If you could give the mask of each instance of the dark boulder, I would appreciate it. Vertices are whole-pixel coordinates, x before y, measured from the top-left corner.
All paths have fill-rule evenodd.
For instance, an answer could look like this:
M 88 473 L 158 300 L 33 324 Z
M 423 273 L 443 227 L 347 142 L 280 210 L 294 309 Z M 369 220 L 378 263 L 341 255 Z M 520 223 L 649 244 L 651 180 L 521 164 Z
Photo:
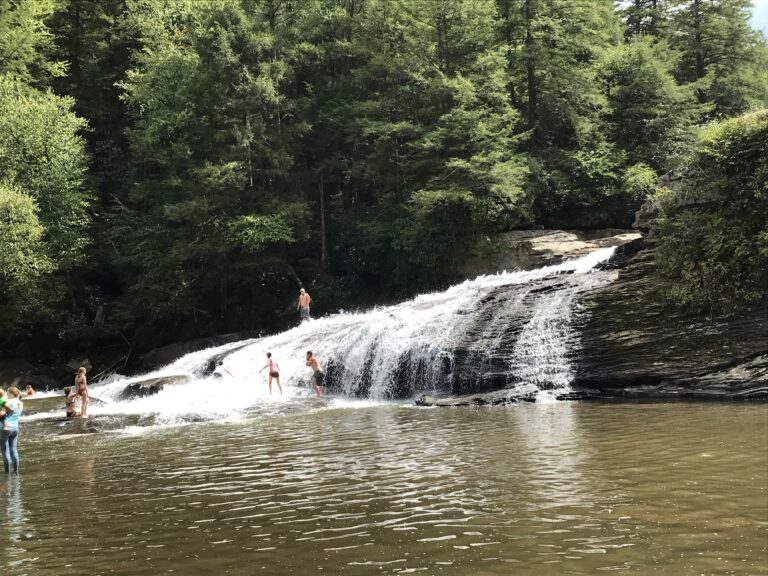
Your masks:
M 146 371 L 156 369 L 171 363 L 184 355 L 204 349 L 231 343 L 260 336 L 259 332 L 249 331 L 213 336 L 185 341 L 158 348 L 146 353 L 141 356 L 138 368 Z
M 165 386 L 172 385 L 185 384 L 191 381 L 191 376 L 184 374 L 178 375 L 171 375 L 151 378 L 132 382 L 127 385 L 120 395 L 120 399 L 124 400 L 149 396 L 156 394 L 163 390 Z

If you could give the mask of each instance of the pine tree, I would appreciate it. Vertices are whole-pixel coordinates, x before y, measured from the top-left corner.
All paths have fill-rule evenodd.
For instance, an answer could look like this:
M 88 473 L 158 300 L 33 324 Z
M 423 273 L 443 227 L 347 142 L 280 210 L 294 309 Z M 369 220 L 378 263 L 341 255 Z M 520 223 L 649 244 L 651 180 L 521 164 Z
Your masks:
M 666 30 L 668 17 L 667 6 L 668 0 L 632 0 L 626 4 L 622 10 L 622 15 L 625 26 L 625 37 L 630 40 L 632 37 L 645 35 L 652 36 L 662 36 Z
M 675 166 L 691 141 L 690 127 L 694 120 L 693 114 L 696 110 L 696 103 L 690 88 L 678 86 L 674 78 L 675 58 L 664 42 L 656 42 L 650 37 L 641 36 L 608 52 L 601 65 L 601 73 L 609 106 L 609 138 L 622 151 L 630 165 L 641 163 L 649 165 L 657 171 L 665 171 Z
M 700 104 L 708 104 L 711 116 L 734 115 L 753 106 L 765 106 L 768 102 L 768 74 L 765 67 L 765 38 L 749 26 L 751 0 L 678 0 L 673 6 L 673 30 L 670 36 L 670 44 L 682 53 L 677 75 L 680 82 L 691 83 L 695 86 Z

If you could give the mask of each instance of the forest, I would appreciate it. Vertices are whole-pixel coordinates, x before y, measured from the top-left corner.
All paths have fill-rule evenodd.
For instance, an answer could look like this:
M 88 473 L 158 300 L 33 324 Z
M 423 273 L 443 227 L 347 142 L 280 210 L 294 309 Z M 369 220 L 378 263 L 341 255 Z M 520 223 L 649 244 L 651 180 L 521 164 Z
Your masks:
M 679 283 L 669 292 L 678 305 L 722 305 L 723 287 L 740 269 L 748 278 L 728 295 L 754 302 L 754 287 L 766 279 L 754 266 L 768 261 L 768 230 L 764 208 L 768 194 L 766 156 L 768 95 L 768 47 L 763 34 L 750 28 L 750 0 L 328 0 L 0 0 L 0 348 L 10 352 L 22 341 L 43 348 L 113 346 L 139 350 L 197 336 L 244 330 L 271 331 L 295 321 L 295 301 L 300 285 L 312 294 L 317 314 L 402 298 L 455 281 L 457 265 L 472 254 L 495 250 L 494 236 L 502 231 L 535 226 L 571 228 L 628 227 L 642 202 L 655 194 L 658 177 L 681 166 L 732 166 L 721 153 L 733 144 L 752 172 L 741 184 L 746 193 L 723 200 L 721 211 L 704 219 L 670 213 L 667 240 L 660 245 L 661 272 Z M 685 269 L 703 245 L 719 266 Z M 726 221 L 742 222 L 731 245 Z M 692 194 L 712 183 L 700 175 Z

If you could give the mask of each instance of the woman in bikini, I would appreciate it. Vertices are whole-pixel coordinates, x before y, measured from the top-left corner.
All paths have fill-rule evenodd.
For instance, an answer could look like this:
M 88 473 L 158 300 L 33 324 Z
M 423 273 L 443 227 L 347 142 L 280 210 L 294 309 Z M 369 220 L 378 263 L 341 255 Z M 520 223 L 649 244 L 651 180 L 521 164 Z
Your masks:
M 269 377 L 269 386 L 270 396 L 272 393 L 272 379 L 275 378 L 281 395 L 282 397 L 282 389 L 280 381 L 279 367 L 276 361 L 272 358 L 271 351 L 266 354 L 267 358 L 267 364 L 258 372 L 261 373 L 264 369 L 268 369 Z
M 66 411 L 66 417 L 69 418 L 76 417 L 80 415 L 76 410 L 75 404 L 75 400 L 78 395 L 76 392 L 72 392 L 70 387 L 64 387 Z
M 80 367 L 77 375 L 75 378 L 76 394 L 81 397 L 81 411 L 80 416 L 87 417 L 87 409 L 89 401 L 89 393 L 87 385 L 86 372 L 86 367 Z

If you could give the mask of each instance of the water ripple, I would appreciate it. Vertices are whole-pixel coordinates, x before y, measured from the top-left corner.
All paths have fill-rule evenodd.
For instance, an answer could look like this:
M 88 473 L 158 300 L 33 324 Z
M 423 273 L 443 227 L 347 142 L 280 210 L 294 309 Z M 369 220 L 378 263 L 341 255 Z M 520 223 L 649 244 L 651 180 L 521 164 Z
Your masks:
M 5 519 L 0 525 L 6 574 L 53 575 L 118 573 L 138 576 L 173 571 L 184 574 L 397 574 L 417 572 L 449 574 L 536 574 L 588 573 L 607 570 L 687 574 L 710 573 L 757 574 L 766 566 L 768 409 L 764 406 L 699 405 L 557 404 L 474 410 L 418 410 L 392 405 L 267 413 L 235 423 L 211 423 L 154 429 L 141 436 L 102 434 L 60 437 L 42 421 L 27 422 L 22 435 L 23 476 L 7 481 Z

